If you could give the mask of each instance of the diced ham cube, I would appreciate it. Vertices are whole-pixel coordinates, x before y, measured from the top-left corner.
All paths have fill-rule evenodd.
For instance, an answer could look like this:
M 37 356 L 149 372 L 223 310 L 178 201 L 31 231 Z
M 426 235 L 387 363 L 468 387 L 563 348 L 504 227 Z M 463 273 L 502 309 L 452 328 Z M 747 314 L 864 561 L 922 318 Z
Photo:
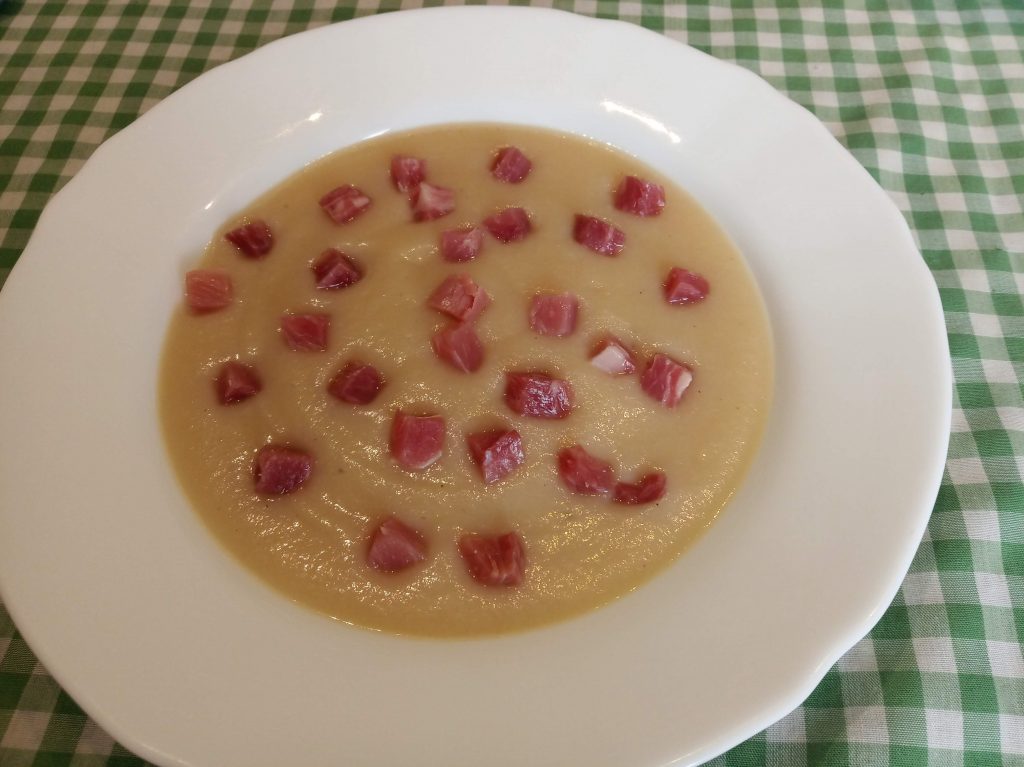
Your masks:
M 599 218 L 577 214 L 574 220 L 573 238 L 576 242 L 601 255 L 612 257 L 617 256 L 623 249 L 625 242 L 625 233 L 613 225 Z
M 447 230 L 441 233 L 440 240 L 440 252 L 443 260 L 450 262 L 466 262 L 474 259 L 479 255 L 483 242 L 483 231 L 477 227 L 473 226 Z
M 610 336 L 598 342 L 591 353 L 590 363 L 602 371 L 611 375 L 623 375 L 633 373 L 636 369 L 636 360 L 631 351 L 618 339 Z
M 660 214 L 665 205 L 665 190 L 661 185 L 632 176 L 626 176 L 616 191 L 614 198 L 614 205 L 618 210 L 642 217 L 656 216 Z
M 508 372 L 506 376 L 505 401 L 510 409 L 520 415 L 548 419 L 561 419 L 570 415 L 574 402 L 574 392 L 570 383 L 539 372 Z
M 530 233 L 532 227 L 529 215 L 523 208 L 511 207 L 494 214 L 484 220 L 484 226 L 492 236 L 501 242 L 506 244 L 523 239 Z
M 258 374 L 252 367 L 236 361 L 229 361 L 222 366 L 215 380 L 215 388 L 219 402 L 224 405 L 235 404 L 250 398 L 262 390 L 262 383 Z
M 693 373 L 690 367 L 682 363 L 677 362 L 667 355 L 658 353 L 648 363 L 641 376 L 641 386 L 646 393 L 666 407 L 675 407 L 680 401 L 693 379 Z
M 324 195 L 319 202 L 320 206 L 331 219 L 337 224 L 345 224 L 352 221 L 367 211 L 372 205 L 372 199 L 354 185 L 344 185 L 336 188 Z
M 615 483 L 614 473 L 611 465 L 591 455 L 579 444 L 559 451 L 557 458 L 559 475 L 566 486 L 573 492 L 590 495 L 606 495 L 610 493 Z
M 390 437 L 390 446 L 391 454 L 403 468 L 416 471 L 424 470 L 437 461 L 443 454 L 445 431 L 445 419 L 440 416 L 411 416 L 398 409 L 395 414 L 392 425 Z
M 434 291 L 428 299 L 427 305 L 460 321 L 468 321 L 477 317 L 492 302 L 490 297 L 468 274 L 459 274 L 447 277 Z
M 521 536 L 514 532 L 509 532 L 502 535 L 492 536 L 477 534 L 465 534 L 460 537 L 458 543 L 459 551 L 472 578 L 480 584 L 491 587 L 504 586 L 517 586 L 523 581 L 526 562 L 525 549 Z
M 310 313 L 308 314 L 287 314 L 282 316 L 280 322 L 280 328 L 284 341 L 290 349 L 297 351 L 325 351 L 327 347 L 330 322 L 330 315 L 322 313 Z
M 471 323 L 459 323 L 445 328 L 437 332 L 432 339 L 432 347 L 437 357 L 457 370 L 464 372 L 474 372 L 479 369 L 483 362 L 484 356 L 484 347 Z
M 385 383 L 382 375 L 374 366 L 355 361 L 351 361 L 344 365 L 330 381 L 327 388 L 329 394 L 337 399 L 351 404 L 364 405 L 369 404 L 375 399 L 382 389 Z
M 545 294 L 534 296 L 531 300 L 529 315 L 530 328 L 539 335 L 561 337 L 568 336 L 575 331 L 578 316 L 579 302 L 577 297 L 569 292 L 560 294 Z
M 254 479 L 256 492 L 265 495 L 282 495 L 294 492 L 304 484 L 312 473 L 313 461 L 312 457 L 304 451 L 286 446 L 269 444 L 259 450 L 254 461 Z
M 486 484 L 491 484 L 505 477 L 525 462 L 521 436 L 517 431 L 497 429 L 467 435 L 467 443 L 471 457 L 479 469 Z
M 516 184 L 522 182 L 529 174 L 532 168 L 532 162 L 516 147 L 512 146 L 503 148 L 498 151 L 492 164 L 491 171 L 495 178 L 503 182 Z
M 635 483 L 617 482 L 614 489 L 613 500 L 617 503 L 629 505 L 637 505 L 653 503 L 661 499 L 665 493 L 667 482 L 667 476 L 662 472 L 653 472 L 645 475 Z
M 407 156 L 396 155 L 392 158 L 390 168 L 391 179 L 397 190 L 405 194 L 409 193 L 426 179 L 426 163 L 423 159 Z
M 369 566 L 384 572 L 393 573 L 403 570 L 426 559 L 427 547 L 426 542 L 421 534 L 392 515 L 382 520 L 370 536 L 366 554 L 367 562 Z
M 410 199 L 412 207 L 414 221 L 419 222 L 433 220 L 450 214 L 455 208 L 455 194 L 453 190 L 423 182 L 414 188 L 411 193 Z
M 709 283 L 703 276 L 681 268 L 676 267 L 671 269 L 664 284 L 664 294 L 667 302 L 676 305 L 685 305 L 699 302 L 705 299 L 709 292 Z
M 214 312 L 224 308 L 231 304 L 233 297 L 233 283 L 230 275 L 225 272 L 210 270 L 191 270 L 185 274 L 185 293 L 186 303 L 190 310 L 197 314 L 204 314 Z
M 227 233 L 225 237 L 242 255 L 254 259 L 260 258 L 269 253 L 273 245 L 273 233 L 269 226 L 261 220 L 254 220 Z
M 326 290 L 338 289 L 350 286 L 362 279 L 363 271 L 359 264 L 338 249 L 330 248 L 323 252 L 320 258 L 310 266 L 315 276 L 316 288 Z

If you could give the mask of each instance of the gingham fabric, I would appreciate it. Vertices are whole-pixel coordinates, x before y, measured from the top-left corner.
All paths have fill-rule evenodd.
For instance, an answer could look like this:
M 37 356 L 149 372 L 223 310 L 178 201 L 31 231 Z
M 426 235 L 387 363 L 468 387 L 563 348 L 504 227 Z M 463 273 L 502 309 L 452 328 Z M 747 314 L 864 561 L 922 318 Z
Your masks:
M 815 113 L 881 184 L 907 218 L 940 290 L 952 352 L 955 386 L 951 444 L 944 479 L 925 538 L 895 602 L 869 636 L 847 653 L 797 711 L 711 763 L 718 765 L 912 765 L 955 766 L 1024 765 L 1024 488 L 1024 301 L 1024 54 L 1024 7 L 1019 0 L 1004 2 L 828 2 L 824 8 L 796 0 L 674 3 L 660 0 L 558 0 L 554 6 L 577 13 L 632 21 L 752 70 Z M 350 17 L 419 6 L 417 0 L 362 0 L 278 2 L 24 0 L 0 5 L 0 282 L 18 258 L 44 205 L 105 139 L 200 73 L 282 36 Z M 41 667 L 0 605 L 0 766 L 144 766 L 97 727 Z

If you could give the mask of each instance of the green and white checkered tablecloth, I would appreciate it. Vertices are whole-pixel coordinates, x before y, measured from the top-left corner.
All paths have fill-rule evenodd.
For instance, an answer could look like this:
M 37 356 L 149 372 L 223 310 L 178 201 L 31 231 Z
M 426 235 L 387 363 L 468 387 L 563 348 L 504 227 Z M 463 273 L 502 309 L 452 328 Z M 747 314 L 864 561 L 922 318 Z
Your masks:
M 1024 403 L 1024 5 L 1020 2 L 831 1 L 821 5 L 797 0 L 674 2 L 667 0 L 541 0 L 538 4 L 641 24 L 752 70 L 816 114 L 883 186 L 908 219 L 941 292 L 953 358 L 955 389 L 951 445 L 942 487 L 924 540 L 894 604 L 871 633 L 838 662 L 806 702 L 792 714 L 712 763 L 716 765 L 913 765 L 956 766 L 1024 765 Z M 164 0 L 0 0 L 0 283 L 18 258 L 44 205 L 103 141 L 183 84 L 209 69 L 284 35 L 356 16 L 422 5 L 418 0 L 193 0 L 187 3 Z M 0 766 L 126 767 L 144 765 L 99 729 L 41 667 L 0 604 Z

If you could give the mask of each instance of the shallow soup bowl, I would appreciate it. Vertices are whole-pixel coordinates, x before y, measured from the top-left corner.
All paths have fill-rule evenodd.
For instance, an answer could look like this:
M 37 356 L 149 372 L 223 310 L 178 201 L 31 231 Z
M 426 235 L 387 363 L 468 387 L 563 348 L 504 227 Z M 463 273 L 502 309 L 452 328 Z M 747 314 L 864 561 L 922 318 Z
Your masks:
M 286 38 L 199 77 L 103 145 L 49 205 L 0 298 L 0 429 L 6 444 L 0 466 L 0 592 L 19 628 L 42 662 L 84 709 L 124 745 L 158 765 L 198 767 L 357 765 L 585 765 L 603 767 L 697 764 L 744 740 L 797 706 L 841 654 L 869 630 L 894 596 L 923 532 L 940 480 L 951 412 L 949 360 L 938 294 L 900 214 L 886 195 L 813 117 L 749 73 L 635 26 L 538 9 L 466 7 L 397 13 L 338 24 Z M 715 524 L 677 562 L 640 589 L 595 612 L 539 630 L 472 640 L 422 640 L 367 631 L 315 614 L 270 590 L 222 550 L 189 507 L 168 463 L 157 419 L 157 374 L 163 335 L 180 295 L 181 278 L 219 226 L 263 191 L 327 153 L 383 133 L 454 122 L 506 122 L 558 129 L 608 143 L 657 168 L 697 198 L 735 240 L 760 286 L 774 330 L 777 388 L 764 442 L 743 486 Z

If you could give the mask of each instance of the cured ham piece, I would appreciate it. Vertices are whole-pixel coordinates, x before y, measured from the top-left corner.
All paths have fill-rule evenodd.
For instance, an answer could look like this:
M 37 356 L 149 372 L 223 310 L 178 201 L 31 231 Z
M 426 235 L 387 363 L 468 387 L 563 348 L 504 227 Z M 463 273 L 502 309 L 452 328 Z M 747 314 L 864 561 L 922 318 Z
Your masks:
M 505 400 L 510 409 L 522 416 L 550 419 L 561 419 L 570 415 L 574 402 L 574 390 L 569 382 L 538 372 L 508 372 L 506 376 Z
M 525 461 L 521 436 L 516 430 L 495 429 L 467 435 L 467 443 L 471 457 L 479 469 L 485 484 L 491 484 L 500 480 L 517 469 Z
M 608 495 L 615 485 L 614 471 L 610 464 L 591 455 L 581 445 L 575 445 L 560 451 L 557 455 L 557 462 L 559 474 L 564 484 L 575 493 L 590 495 Z
M 280 322 L 280 328 L 283 339 L 289 348 L 296 351 L 325 351 L 327 347 L 330 323 L 330 315 L 322 313 L 310 313 L 308 314 L 287 314 L 282 316 Z
M 610 336 L 599 341 L 592 351 L 590 357 L 590 363 L 602 371 L 611 375 L 623 375 L 633 373 L 636 369 L 636 360 L 631 351 L 617 338 Z
M 221 271 L 200 269 L 187 272 L 185 276 L 185 294 L 186 304 L 193 313 L 200 314 L 206 314 L 220 310 L 230 305 L 233 299 L 233 283 L 229 274 Z
M 612 499 L 617 503 L 629 505 L 639 505 L 652 503 L 661 499 L 665 493 L 667 482 L 667 476 L 662 472 L 652 472 L 643 476 L 636 483 L 616 482 Z
M 661 185 L 633 176 L 626 176 L 617 189 L 614 196 L 614 205 L 618 210 L 642 217 L 659 216 L 665 205 L 665 190 Z
M 673 359 L 667 355 L 658 353 L 648 363 L 641 376 L 641 386 L 647 394 L 666 407 L 676 407 L 693 380 L 693 372 L 690 367 Z
M 230 361 L 222 365 L 215 380 L 215 389 L 219 403 L 225 405 L 236 404 L 248 399 L 261 391 L 262 387 L 261 379 L 254 368 L 236 361 Z
M 390 169 L 391 180 L 398 191 L 408 194 L 426 179 L 426 164 L 424 160 L 416 157 L 395 155 L 391 160 Z
M 561 337 L 567 336 L 575 332 L 579 307 L 579 301 L 577 297 L 569 292 L 559 294 L 546 294 L 534 296 L 531 300 L 529 315 L 530 328 L 539 335 Z
M 517 147 L 511 146 L 499 150 L 492 164 L 491 171 L 495 178 L 501 181 L 514 184 L 521 183 L 529 174 L 532 168 L 532 162 Z
M 490 587 L 519 585 L 523 581 L 526 562 L 525 548 L 521 538 L 516 532 L 509 532 L 502 535 L 490 536 L 478 534 L 465 534 L 460 537 L 458 543 L 459 552 L 466 565 L 470 575 L 477 582 Z
M 344 185 L 331 190 L 320 199 L 319 204 L 326 214 L 337 224 L 345 224 L 351 222 L 364 213 L 372 206 L 372 199 L 355 186 L 351 185 Z
M 484 347 L 472 325 L 468 323 L 461 323 L 444 328 L 437 332 L 432 339 L 432 347 L 437 357 L 457 370 L 464 372 L 474 372 L 479 369 L 483 362 L 484 356 Z
M 437 219 L 450 214 L 455 208 L 455 194 L 453 190 L 423 182 L 416 186 L 411 192 L 410 197 L 414 221 L 421 222 Z
M 225 238 L 243 255 L 252 259 L 258 259 L 269 253 L 273 246 L 273 233 L 269 226 L 261 220 L 256 220 L 236 228 L 225 234 Z
M 494 214 L 484 220 L 483 225 L 493 237 L 503 243 L 511 243 L 525 238 L 532 231 L 532 226 L 529 215 L 522 207 L 511 207 Z
M 443 260 L 450 262 L 464 262 L 473 260 L 479 255 L 483 242 L 483 230 L 473 226 L 447 230 L 441 233 L 440 240 L 440 252 Z
M 342 367 L 329 383 L 327 389 L 330 394 L 337 399 L 351 404 L 364 405 L 370 404 L 381 391 L 385 383 L 382 375 L 375 367 L 352 360 Z
M 363 276 L 363 271 L 359 264 L 338 249 L 330 248 L 323 252 L 320 257 L 311 267 L 315 277 L 316 289 L 329 290 L 340 289 L 356 284 Z
M 370 567 L 386 572 L 392 573 L 401 571 L 424 560 L 427 553 L 427 545 L 422 535 L 394 516 L 389 516 L 380 522 L 370 536 L 366 555 L 367 563 Z
M 445 431 L 445 419 L 440 416 L 412 416 L 398 409 L 394 416 L 390 437 L 390 453 L 403 468 L 415 471 L 424 470 L 437 461 L 443 454 Z
M 257 493 L 267 495 L 285 495 L 298 490 L 310 477 L 313 467 L 313 458 L 304 451 L 286 446 L 269 444 L 259 450 L 254 461 L 254 473 L 255 489 Z
M 671 269 L 663 287 L 666 300 L 669 304 L 682 305 L 697 303 L 704 300 L 707 296 L 710 288 L 707 279 L 700 275 L 681 268 L 676 267 Z
M 460 274 L 447 277 L 435 290 L 428 299 L 428 306 L 463 322 L 475 319 L 491 302 L 491 298 L 469 275 Z
M 624 246 L 626 237 L 625 232 L 604 220 L 595 217 L 577 214 L 574 220 L 573 237 L 576 242 L 601 255 L 612 257 L 619 255 Z

